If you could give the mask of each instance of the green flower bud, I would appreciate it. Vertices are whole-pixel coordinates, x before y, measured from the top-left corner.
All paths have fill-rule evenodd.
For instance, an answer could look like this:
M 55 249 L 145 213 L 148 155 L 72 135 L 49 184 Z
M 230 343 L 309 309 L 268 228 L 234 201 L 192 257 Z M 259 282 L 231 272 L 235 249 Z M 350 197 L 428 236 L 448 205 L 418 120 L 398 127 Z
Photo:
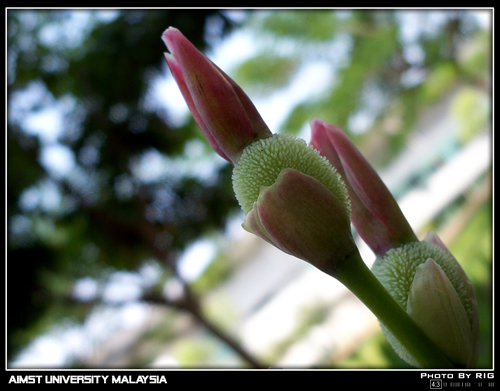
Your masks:
M 340 176 L 327 160 L 318 153 L 312 146 L 308 146 L 304 140 L 296 138 L 292 135 L 275 134 L 271 137 L 256 141 L 246 147 L 237 162 L 233 171 L 233 187 L 238 201 L 244 213 L 248 214 L 257 200 L 262 187 L 272 186 L 276 181 L 279 175 L 284 169 L 291 168 L 316 179 L 338 198 L 350 214 L 350 203 L 345 185 Z
M 348 259 L 358 252 L 351 233 L 349 216 L 344 206 L 327 188 L 314 178 L 293 169 L 285 169 L 279 175 L 275 183 L 269 187 L 262 187 L 260 194 L 252 209 L 247 215 L 243 225 L 244 229 L 259 236 L 276 247 L 289 254 L 308 262 L 324 272 L 331 275 L 339 263 Z
M 350 203 L 347 190 L 339 174 L 319 152 L 302 140 L 290 135 L 276 134 L 269 138 L 258 140 L 246 147 L 237 162 L 233 171 L 233 185 L 236 196 L 246 216 L 243 228 L 265 240 L 285 252 L 310 263 L 326 273 L 330 273 L 340 261 L 347 259 L 358 252 L 353 240 L 350 225 Z
M 404 310 L 408 312 L 429 338 L 437 344 L 448 358 L 458 366 L 474 367 L 477 361 L 478 347 L 478 322 L 477 303 L 473 292 L 470 288 L 470 282 L 455 258 L 447 251 L 438 245 L 430 242 L 424 242 L 409 243 L 400 247 L 389 250 L 384 258 L 377 258 L 372 268 L 374 274 Z M 381 324 L 382 329 L 387 339 L 397 353 L 406 361 L 412 365 L 418 367 L 416 360 L 412 357 L 394 336 Z M 456 335 L 463 333 L 462 339 L 464 345 L 458 348 L 449 345 L 454 343 L 451 336 L 443 339 L 443 335 L 451 332 Z M 448 282 L 443 282 L 444 277 L 435 270 L 430 273 L 430 264 L 424 265 L 430 258 L 439 267 Z M 434 318 L 430 315 L 431 311 L 439 311 L 438 308 L 448 313 Z M 423 286 L 431 281 L 433 293 L 429 293 Z M 464 310 L 468 325 L 464 325 L 464 322 L 460 307 Z M 452 315 L 457 319 L 458 324 L 451 324 Z M 440 292 L 446 291 L 445 298 L 439 298 Z M 448 315 L 447 323 L 442 319 Z M 451 295 L 451 286 L 455 293 Z M 426 305 L 429 313 L 425 314 Z M 442 280 L 439 284 L 435 281 Z
M 439 265 L 430 257 L 427 261 L 417 267 L 414 280 L 409 293 L 407 308 L 407 312 L 415 322 L 443 352 L 452 362 L 456 363 L 462 367 L 466 367 L 472 355 L 472 339 L 471 326 L 464 307 L 458 295 L 450 281 Z

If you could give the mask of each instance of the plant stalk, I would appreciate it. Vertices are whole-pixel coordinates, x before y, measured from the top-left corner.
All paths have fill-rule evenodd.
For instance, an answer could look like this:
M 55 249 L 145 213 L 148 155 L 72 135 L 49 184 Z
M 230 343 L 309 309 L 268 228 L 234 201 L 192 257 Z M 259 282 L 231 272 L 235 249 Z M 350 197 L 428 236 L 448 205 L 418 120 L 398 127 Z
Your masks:
M 454 368 L 453 364 L 447 359 L 441 351 L 415 323 L 407 313 L 394 299 L 366 265 L 357 251 L 352 256 L 337 264 L 334 269 L 328 273 L 342 283 L 368 307 L 373 313 L 393 334 L 423 368 Z

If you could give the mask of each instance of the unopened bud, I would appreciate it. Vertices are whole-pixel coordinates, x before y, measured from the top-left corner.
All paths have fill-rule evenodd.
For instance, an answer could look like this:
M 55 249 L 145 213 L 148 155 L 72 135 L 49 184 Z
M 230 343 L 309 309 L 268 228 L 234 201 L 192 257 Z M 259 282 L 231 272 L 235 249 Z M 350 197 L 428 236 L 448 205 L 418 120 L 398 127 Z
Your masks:
M 472 368 L 477 364 L 478 340 L 478 320 L 477 304 L 473 290 L 469 289 L 470 283 L 465 273 L 451 253 L 433 242 L 422 241 L 408 244 L 389 250 L 384 258 L 377 258 L 372 268 L 374 274 L 399 304 L 402 308 L 406 310 L 426 334 L 432 340 L 440 347 L 445 355 L 455 364 Z M 398 354 L 411 365 L 418 366 L 416 361 L 390 332 L 381 324 L 382 329 L 388 340 Z M 456 343 L 460 341 L 461 346 L 450 346 Z M 452 318 L 456 318 L 456 323 L 452 324 Z
M 450 281 L 439 265 L 430 257 L 427 261 L 417 267 L 414 279 L 409 293 L 407 311 L 415 322 L 452 362 L 466 368 L 472 355 L 472 339 L 471 326 L 464 307 L 458 295 Z

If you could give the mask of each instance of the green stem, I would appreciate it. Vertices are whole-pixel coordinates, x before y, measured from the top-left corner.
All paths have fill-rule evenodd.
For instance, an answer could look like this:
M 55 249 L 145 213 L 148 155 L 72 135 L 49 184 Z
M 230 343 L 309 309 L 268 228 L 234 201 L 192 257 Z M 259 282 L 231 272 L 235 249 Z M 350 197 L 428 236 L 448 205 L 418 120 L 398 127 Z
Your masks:
M 362 260 L 357 251 L 353 257 L 346 258 L 343 262 L 339 262 L 329 274 L 341 282 L 369 308 L 374 314 L 400 342 L 423 368 L 454 368 L 454 366 L 414 322 L 404 309 L 397 303 Z

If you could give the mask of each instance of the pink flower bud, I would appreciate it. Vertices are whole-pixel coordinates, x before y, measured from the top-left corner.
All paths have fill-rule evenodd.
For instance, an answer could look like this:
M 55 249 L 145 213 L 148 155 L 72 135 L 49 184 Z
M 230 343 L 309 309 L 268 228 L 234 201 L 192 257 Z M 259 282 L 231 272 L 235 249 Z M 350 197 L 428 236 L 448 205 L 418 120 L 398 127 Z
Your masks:
M 342 261 L 358 251 L 351 234 L 349 214 L 344 205 L 338 198 L 317 179 L 293 169 L 283 169 L 279 175 L 275 183 L 262 189 L 258 198 L 242 225 L 244 229 L 262 238 L 283 251 L 310 263 L 326 273 L 331 274 L 338 262 Z
M 351 201 L 353 223 L 357 231 L 370 248 L 378 255 L 384 255 L 387 250 L 405 243 L 419 241 L 400 209 L 396 201 L 376 172 L 346 135 L 338 128 L 315 118 L 311 123 L 312 129 L 312 136 L 311 145 L 327 158 L 343 178 L 349 193 Z
M 211 146 L 219 155 L 234 164 L 245 147 L 255 140 L 271 136 L 271 133 L 252 103 L 240 87 L 202 53 L 177 29 L 170 27 L 163 33 L 162 38 L 170 52 L 164 54 L 172 74 L 177 83 L 192 114 Z

